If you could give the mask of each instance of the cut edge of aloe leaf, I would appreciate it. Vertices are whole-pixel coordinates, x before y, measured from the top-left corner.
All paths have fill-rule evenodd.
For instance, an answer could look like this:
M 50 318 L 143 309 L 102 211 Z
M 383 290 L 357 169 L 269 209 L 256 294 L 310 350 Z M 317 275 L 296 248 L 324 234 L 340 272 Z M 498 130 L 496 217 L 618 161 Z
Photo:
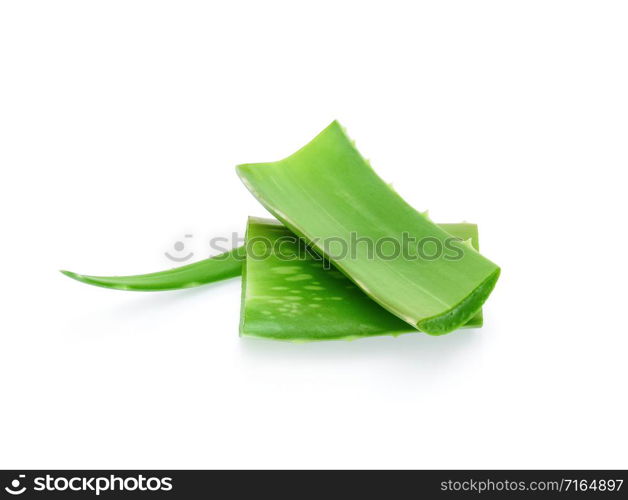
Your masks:
M 128 276 L 98 276 L 84 275 L 64 270 L 59 271 L 64 275 L 80 282 L 95 286 L 112 289 L 130 291 L 165 291 L 195 287 L 239 276 L 242 272 L 243 262 L 246 256 L 246 247 L 241 246 L 213 257 L 184 266 L 154 273 Z
M 248 258 L 242 263 L 241 276 L 241 284 L 240 307 L 240 314 L 238 330 L 239 336 L 241 337 L 245 336 L 246 307 L 247 289 L 247 269 L 249 260 Z M 245 241 L 244 247 L 246 251 L 248 243 L 249 231 L 250 226 L 253 221 L 259 221 L 264 220 L 256 217 L 250 216 L 247 219 L 244 243 Z M 269 220 L 268 223 L 274 222 Z
M 363 263 L 356 259 L 345 261 L 334 259 L 317 242 L 326 237 L 345 238 L 349 230 L 356 232 L 360 227 L 360 236 L 373 236 L 375 232 L 381 232 L 374 221 L 383 222 L 396 230 L 405 223 L 406 229 L 421 237 L 430 236 L 443 242 L 448 234 L 409 205 L 376 174 L 368 162 L 363 159 L 339 123 L 334 121 L 311 141 L 293 154 L 277 162 L 244 164 L 236 166 L 236 172 L 246 187 L 263 206 L 293 232 L 313 246 L 376 302 L 417 329 L 432 335 L 441 335 L 459 328 L 473 317 L 489 296 L 500 275 L 500 268 L 467 245 L 460 245 L 463 255 L 459 262 L 439 264 L 441 268 L 427 265 L 413 271 L 405 264 L 394 267 L 371 263 Z M 361 207 L 352 211 L 347 214 L 347 207 Z M 439 280 L 437 276 L 445 276 L 447 280 Z M 406 285 L 406 292 L 401 289 L 401 284 Z
M 441 315 L 432 318 L 428 318 L 418 322 L 417 326 L 420 330 L 433 335 L 440 335 L 448 333 L 462 325 L 466 324 L 481 308 L 494 288 L 500 274 L 500 270 L 498 267 L 491 275 L 460 303 Z

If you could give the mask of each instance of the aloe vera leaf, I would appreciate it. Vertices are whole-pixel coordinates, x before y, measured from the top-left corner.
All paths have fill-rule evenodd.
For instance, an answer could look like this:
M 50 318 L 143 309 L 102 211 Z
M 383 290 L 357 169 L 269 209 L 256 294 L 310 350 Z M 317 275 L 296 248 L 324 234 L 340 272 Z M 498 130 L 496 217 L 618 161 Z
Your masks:
M 358 246 L 355 254 L 339 258 L 331 247 L 331 241 L 349 245 L 353 237 L 377 242 L 385 239 L 412 251 L 403 233 L 421 242 L 429 238 L 442 248 L 448 243 L 450 236 L 426 217 L 415 210 L 375 174 L 371 167 L 360 155 L 337 122 L 333 122 L 307 145 L 289 157 L 274 163 L 246 164 L 237 166 L 237 173 L 250 191 L 265 207 L 292 231 L 310 243 L 376 302 L 414 327 L 433 335 L 448 333 L 464 324 L 475 315 L 492 291 L 500 273 L 499 267 L 466 245 L 458 244 L 461 254 L 459 259 L 425 259 L 416 254 L 413 258 L 370 259 L 364 245 Z
M 324 270 L 320 256 L 317 261 L 311 254 L 303 253 L 304 257 L 311 266 L 310 270 L 317 284 L 313 286 L 289 279 L 286 286 L 279 285 L 262 294 L 243 302 L 241 329 L 243 335 L 273 338 L 272 332 L 280 331 L 279 336 L 275 333 L 274 337 L 295 340 L 360 337 L 369 335 L 398 334 L 410 331 L 408 325 L 371 300 L 337 270 Z M 62 270 L 66 276 L 88 284 L 115 289 L 137 291 L 162 291 L 194 287 L 241 275 L 246 251 L 246 247 L 240 247 L 226 253 L 192 264 L 160 272 L 131 276 L 86 276 Z M 318 305 L 313 306 L 305 311 L 315 315 L 309 320 L 318 322 L 315 333 L 305 337 L 302 325 L 286 322 L 269 328 L 267 313 L 256 314 L 255 309 L 266 311 L 278 308 L 277 304 L 282 295 L 292 296 L 304 292 L 304 299 L 311 294 L 311 303 L 325 306 L 324 312 L 328 312 L 328 305 L 322 304 L 324 297 L 342 297 L 353 305 L 347 309 L 331 323 L 319 319 Z M 282 249 L 297 254 L 300 249 L 295 235 L 275 221 L 251 218 L 249 224 L 251 234 L 273 244 L 280 238 L 284 239 Z M 243 290 L 254 277 L 268 275 L 270 267 L 286 267 L 274 277 L 281 281 L 281 274 L 290 269 L 291 263 L 273 254 L 271 260 L 258 262 L 253 259 L 249 266 L 251 270 L 243 284 Z M 473 247 L 478 249 L 478 233 L 475 224 L 439 224 L 450 234 L 460 239 L 470 241 Z M 482 327 L 482 312 L 479 311 L 464 327 Z M 365 331 L 365 317 L 373 320 L 366 326 L 367 333 L 356 333 Z M 337 298 L 331 301 L 331 306 L 339 306 Z M 336 336 L 329 336 L 324 332 L 334 332 Z M 349 315 L 350 310 L 354 311 L 353 320 Z
M 154 273 L 130 276 L 93 276 L 77 274 L 69 271 L 60 271 L 65 275 L 81 282 L 97 286 L 114 289 L 136 291 L 161 291 L 195 287 L 241 275 L 242 267 L 246 254 L 246 248 L 242 246 L 208 259 L 177 268 Z
M 395 335 L 418 331 L 373 301 L 354 284 L 335 268 L 324 269 L 328 263 L 316 254 L 305 252 L 303 244 L 286 227 L 275 221 L 250 217 L 247 229 L 247 260 L 243 268 L 242 297 L 240 332 L 242 336 L 294 341 L 353 339 L 381 335 Z M 467 223 L 439 225 L 454 237 L 470 241 L 474 248 L 478 249 L 478 233 L 476 225 Z M 464 327 L 478 327 L 482 325 L 482 314 L 480 310 Z M 265 248 L 260 252 L 255 252 L 254 241 L 263 242 Z

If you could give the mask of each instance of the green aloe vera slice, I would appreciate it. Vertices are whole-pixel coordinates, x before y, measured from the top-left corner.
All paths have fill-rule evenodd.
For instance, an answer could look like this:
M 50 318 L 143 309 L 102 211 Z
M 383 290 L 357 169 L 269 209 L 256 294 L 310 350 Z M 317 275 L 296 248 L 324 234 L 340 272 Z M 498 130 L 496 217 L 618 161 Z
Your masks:
M 62 270 L 65 275 L 84 283 L 113 289 L 137 291 L 160 291 L 194 287 L 237 276 L 244 272 L 240 333 L 245 336 L 295 341 L 350 339 L 379 335 L 396 335 L 413 331 L 408 324 L 390 313 L 369 298 L 341 273 L 315 253 L 306 251 L 302 241 L 285 227 L 273 220 L 250 218 L 247 230 L 247 245 L 196 263 L 160 272 L 133 276 L 86 276 Z M 477 250 L 479 246 L 477 226 L 469 223 L 438 225 L 451 235 L 469 243 Z M 482 327 L 483 319 L 481 310 L 461 328 Z M 263 243 L 263 248 L 272 250 L 258 256 L 255 251 L 255 240 Z M 253 255 L 243 266 L 248 248 Z
M 333 122 L 306 146 L 284 160 L 272 163 L 238 165 L 237 171 L 244 184 L 261 203 L 293 232 L 311 244 L 376 302 L 411 325 L 429 334 L 445 334 L 461 326 L 474 316 L 488 297 L 498 279 L 500 268 L 469 246 L 458 244 L 461 253 L 459 259 L 425 259 L 412 253 L 418 243 L 429 239 L 442 249 L 450 242 L 450 235 L 414 209 L 376 175 L 370 166 L 361 156 L 338 123 Z M 375 242 L 386 239 L 406 251 L 412 258 L 370 259 L 366 245 L 357 246 L 355 254 L 339 258 L 331 247 L 331 242 L 349 243 L 366 238 Z M 411 246 L 404 235 L 415 239 Z
M 95 276 L 83 275 L 67 271 L 60 271 L 65 275 L 81 282 L 97 286 L 114 289 L 136 291 L 158 291 L 171 290 L 194 287 L 238 276 L 242 274 L 242 266 L 246 256 L 246 247 L 239 247 L 232 250 L 208 259 L 181 267 L 154 273 L 131 276 Z
M 404 322 L 373 301 L 345 276 L 334 268 L 325 268 L 330 264 L 312 253 L 306 252 L 293 233 L 278 222 L 264 219 L 250 218 L 247 229 L 247 246 L 249 254 L 243 268 L 242 297 L 240 332 L 242 336 L 294 341 L 345 340 L 381 335 L 396 335 L 417 331 Z M 476 225 L 467 223 L 457 224 L 443 224 L 439 226 L 456 238 L 468 241 L 478 250 L 478 233 Z M 462 327 L 480 327 L 482 323 L 482 312 L 480 311 Z M 261 248 L 256 251 L 255 242 L 259 242 Z

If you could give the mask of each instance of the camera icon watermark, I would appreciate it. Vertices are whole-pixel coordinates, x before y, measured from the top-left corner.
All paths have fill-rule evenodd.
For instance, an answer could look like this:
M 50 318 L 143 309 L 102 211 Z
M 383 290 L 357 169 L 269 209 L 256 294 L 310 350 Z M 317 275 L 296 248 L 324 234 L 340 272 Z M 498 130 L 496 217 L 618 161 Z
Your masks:
M 189 260 L 194 256 L 194 252 L 187 250 L 186 245 L 186 241 L 193 238 L 193 234 L 185 234 L 183 240 L 179 240 L 175 242 L 173 246 L 174 250 L 174 256 L 168 250 L 163 254 L 170 260 L 179 263 L 185 262 Z
M 26 478 L 24 474 L 20 474 L 17 479 L 12 479 L 10 486 L 5 487 L 6 492 L 12 495 L 19 495 L 23 494 L 26 490 L 26 486 L 21 487 L 21 480 Z

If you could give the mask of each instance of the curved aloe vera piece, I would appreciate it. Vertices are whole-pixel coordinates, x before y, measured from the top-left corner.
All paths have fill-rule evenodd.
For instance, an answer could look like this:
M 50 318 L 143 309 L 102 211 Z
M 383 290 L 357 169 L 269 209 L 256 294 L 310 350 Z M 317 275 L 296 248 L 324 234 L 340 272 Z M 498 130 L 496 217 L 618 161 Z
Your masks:
M 250 218 L 247 229 L 247 245 L 252 253 L 250 242 L 261 241 L 272 251 L 259 258 L 249 255 L 243 269 L 242 298 L 240 334 L 244 336 L 293 341 L 347 340 L 380 335 L 397 335 L 416 331 L 405 322 L 392 314 L 372 300 L 340 272 L 333 268 L 325 269 L 330 264 L 314 253 L 308 253 L 289 230 L 275 221 L 254 218 Z M 440 226 L 453 236 L 468 241 L 477 249 L 478 245 L 477 225 L 464 223 L 460 224 L 445 224 Z M 478 327 L 482 325 L 481 310 L 463 327 Z
M 449 235 L 409 205 L 378 177 L 367 162 L 362 158 L 337 122 L 333 122 L 306 146 L 284 160 L 272 163 L 238 165 L 237 171 L 244 184 L 263 205 L 292 231 L 310 243 L 376 302 L 414 327 L 430 334 L 445 334 L 461 326 L 474 316 L 488 297 L 498 278 L 500 270 L 496 265 L 466 245 L 458 245 L 461 252 L 459 259 L 449 260 L 443 257 L 433 260 L 420 258 L 416 253 L 409 258 L 382 259 L 369 257 L 366 245 L 356 246 L 355 254 L 340 258 L 331 252 L 326 242 L 341 242 L 349 246 L 351 241 L 366 239 L 376 242 L 385 238 L 412 254 L 413 249 L 404 235 L 414 238 L 414 245 L 428 237 L 442 249 L 448 242 Z
M 113 289 L 137 291 L 162 291 L 194 287 L 238 276 L 242 273 L 242 267 L 246 254 L 246 247 L 239 247 L 219 255 L 199 262 L 168 270 L 149 274 L 130 276 L 117 276 L 105 277 L 82 275 L 67 271 L 60 271 L 65 275 L 87 284 Z

